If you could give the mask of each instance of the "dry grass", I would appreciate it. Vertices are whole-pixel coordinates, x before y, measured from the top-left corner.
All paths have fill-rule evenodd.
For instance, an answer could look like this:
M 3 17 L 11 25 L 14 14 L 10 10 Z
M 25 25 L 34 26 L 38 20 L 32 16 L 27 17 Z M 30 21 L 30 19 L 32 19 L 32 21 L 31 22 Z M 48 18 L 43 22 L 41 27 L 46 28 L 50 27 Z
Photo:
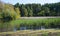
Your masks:
M 8 36 L 39 36 L 40 35 L 40 36 L 44 36 L 44 35 L 47 36 L 47 35 L 53 35 L 53 34 L 55 35 L 56 34 L 58 33 L 58 36 L 60 36 L 60 30 L 54 30 L 53 29 L 51 30 L 49 29 L 49 30 L 47 29 L 47 30 L 32 30 L 32 31 L 30 30 L 17 31 L 17 32 L 2 32 L 2 33 L 0 33 L 0 36 L 2 35 L 5 36 L 8 35 Z M 41 35 L 42 34 L 42 35 Z

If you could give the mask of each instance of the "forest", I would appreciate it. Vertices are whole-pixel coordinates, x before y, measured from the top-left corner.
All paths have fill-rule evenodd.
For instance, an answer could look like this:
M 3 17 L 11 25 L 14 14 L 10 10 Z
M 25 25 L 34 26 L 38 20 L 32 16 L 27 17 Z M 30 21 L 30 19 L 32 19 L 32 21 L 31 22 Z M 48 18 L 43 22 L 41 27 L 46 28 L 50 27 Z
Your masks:
M 3 20 L 1 19 L 5 20 L 6 18 L 13 19 L 19 18 L 22 17 L 34 17 L 47 16 L 60 16 L 60 2 L 56 3 L 51 3 L 49 4 L 47 3 L 43 5 L 34 3 L 30 4 L 21 4 L 17 3 L 14 5 L 8 3 L 2 2 L 0 0 L 0 19 Z
M 49 4 L 47 3 L 43 5 L 39 4 L 31 3 L 33 4 L 21 4 L 17 3 L 13 6 L 15 7 L 18 7 L 20 11 L 20 15 L 23 17 L 34 17 L 47 16 L 60 16 L 60 2 L 56 3 L 51 3 Z

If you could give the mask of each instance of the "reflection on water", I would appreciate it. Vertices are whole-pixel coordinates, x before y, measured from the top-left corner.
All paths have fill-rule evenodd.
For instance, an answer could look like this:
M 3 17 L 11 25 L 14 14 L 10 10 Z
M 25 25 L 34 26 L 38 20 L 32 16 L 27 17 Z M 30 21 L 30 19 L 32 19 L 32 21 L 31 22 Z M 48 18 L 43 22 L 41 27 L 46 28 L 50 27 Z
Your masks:
M 44 30 L 46 28 L 44 26 L 38 27 L 31 27 L 21 26 L 19 29 L 20 30 Z M 14 27 L 14 31 L 17 31 L 18 29 L 19 28 Z

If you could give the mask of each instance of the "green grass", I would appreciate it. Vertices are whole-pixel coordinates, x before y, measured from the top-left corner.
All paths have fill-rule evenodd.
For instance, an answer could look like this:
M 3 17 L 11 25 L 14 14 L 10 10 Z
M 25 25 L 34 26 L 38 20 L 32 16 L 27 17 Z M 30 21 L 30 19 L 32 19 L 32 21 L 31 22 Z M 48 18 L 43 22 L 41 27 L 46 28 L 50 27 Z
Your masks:
M 10 22 L 15 25 L 20 25 L 18 26 L 22 25 L 27 26 L 32 26 L 30 25 L 34 26 L 33 25 L 39 26 L 43 26 L 41 25 L 48 27 L 52 25 L 55 26 L 60 25 L 60 18 L 46 18 L 48 19 L 44 18 L 46 19 L 24 19 L 14 20 Z

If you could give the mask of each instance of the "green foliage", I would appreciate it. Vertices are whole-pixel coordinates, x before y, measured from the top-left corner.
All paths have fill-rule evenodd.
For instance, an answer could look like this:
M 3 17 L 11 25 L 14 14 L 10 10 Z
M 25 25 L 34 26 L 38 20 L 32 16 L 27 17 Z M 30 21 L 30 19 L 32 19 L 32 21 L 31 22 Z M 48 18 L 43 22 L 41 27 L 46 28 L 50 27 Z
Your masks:
M 10 14 L 9 12 L 2 12 L 1 15 L 2 16 L 1 21 L 9 21 L 13 19 Z
M 32 17 L 33 16 L 33 12 L 32 9 L 33 11 L 32 7 L 31 10 L 28 6 L 27 9 L 28 13 L 28 17 Z
M 13 6 L 18 7 L 19 7 L 21 12 L 21 16 L 29 16 L 27 17 L 36 16 L 60 16 L 60 2 L 58 3 L 54 3 L 48 4 L 48 3 L 43 5 L 39 4 L 21 4 L 17 3 Z M 25 10 L 24 11 L 24 9 L 25 9 Z M 25 15 L 25 13 L 26 13 L 26 14 Z
M 13 5 L 1 2 L 0 3 L 0 20 L 3 21 L 8 21 L 16 19 L 20 17 L 20 12 L 18 8 L 15 8 L 15 10 Z
M 15 12 L 18 13 L 14 15 L 16 15 L 16 18 L 20 18 L 21 15 L 20 14 L 19 8 L 15 8 Z
M 59 28 L 60 20 L 60 18 L 48 18 L 46 19 L 23 19 L 12 21 L 12 23 L 20 26 L 20 25 L 27 26 L 36 26 L 34 25 L 39 26 L 45 26 L 47 28 L 56 28 L 54 27 L 58 28 L 57 27 Z
M 18 4 L 17 2 L 14 6 L 15 8 L 16 6 L 16 8 L 20 6 L 19 2 Z
M 38 15 L 43 16 L 45 15 L 45 13 L 43 9 L 42 11 L 38 13 Z

